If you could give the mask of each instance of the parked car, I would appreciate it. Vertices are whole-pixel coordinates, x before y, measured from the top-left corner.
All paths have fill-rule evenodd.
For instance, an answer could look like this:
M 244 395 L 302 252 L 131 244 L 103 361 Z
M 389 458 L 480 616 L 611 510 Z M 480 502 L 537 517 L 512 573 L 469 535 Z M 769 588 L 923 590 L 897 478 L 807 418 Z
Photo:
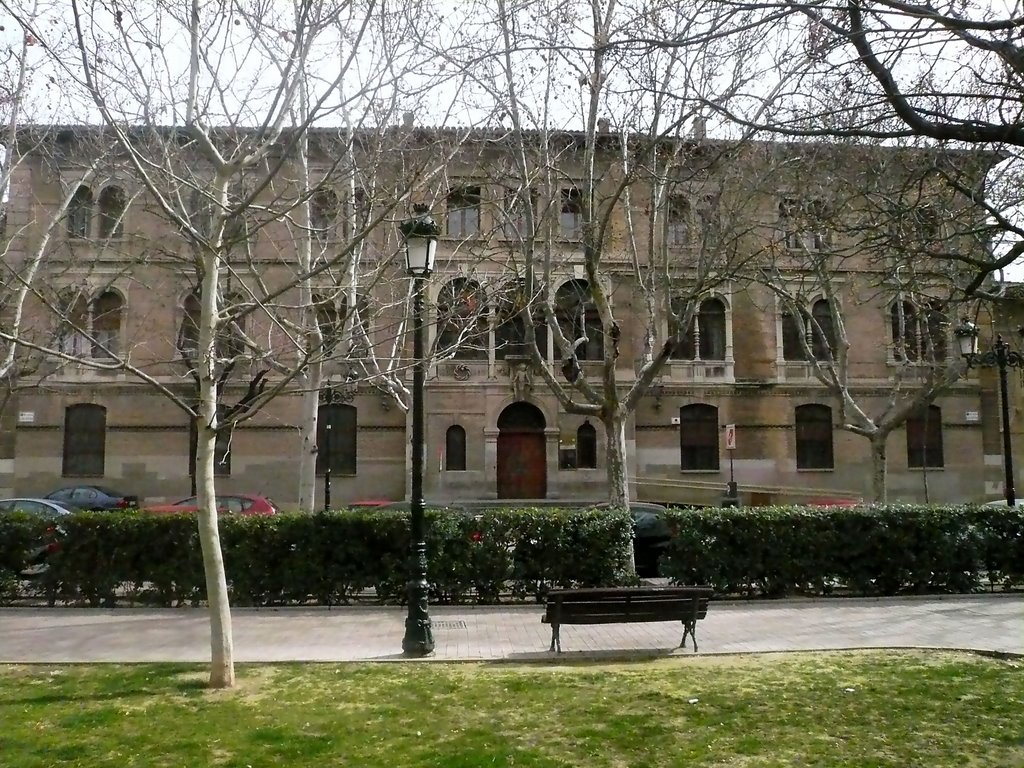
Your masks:
M 634 556 L 637 575 L 644 578 L 657 577 L 659 573 L 659 559 L 666 549 L 671 538 L 671 529 L 664 517 L 666 509 L 663 505 L 646 502 L 631 502 L 629 506 L 633 519 L 634 541 Z M 609 504 L 604 503 L 596 505 L 600 508 L 610 508 Z
M 1000 499 L 983 503 L 982 506 L 989 507 L 1001 507 L 1005 508 L 1008 506 L 1006 499 Z M 1018 498 L 1015 497 L 1014 508 L 1018 509 L 1024 507 L 1024 499 Z
M 46 495 L 45 499 L 56 501 L 63 504 L 70 504 L 80 509 L 89 510 L 113 510 L 137 508 L 140 500 L 136 495 L 124 494 L 104 486 L 92 485 L 78 485 L 59 489 Z
M 60 548 L 60 538 L 63 533 L 59 526 L 60 519 L 79 510 L 72 506 L 59 503 L 49 499 L 25 498 L 0 499 L 0 514 L 14 514 L 18 513 L 40 518 L 51 523 L 46 529 L 43 537 L 34 543 L 25 554 L 25 567 L 19 574 L 26 579 L 38 575 L 46 570 L 48 557 Z
M 226 494 L 217 496 L 216 501 L 219 514 L 251 516 L 267 516 L 276 514 L 280 511 L 275 503 L 267 497 L 249 494 Z M 197 496 L 192 496 L 170 504 L 156 505 L 147 505 L 143 511 L 154 513 L 182 513 L 197 512 L 199 508 Z

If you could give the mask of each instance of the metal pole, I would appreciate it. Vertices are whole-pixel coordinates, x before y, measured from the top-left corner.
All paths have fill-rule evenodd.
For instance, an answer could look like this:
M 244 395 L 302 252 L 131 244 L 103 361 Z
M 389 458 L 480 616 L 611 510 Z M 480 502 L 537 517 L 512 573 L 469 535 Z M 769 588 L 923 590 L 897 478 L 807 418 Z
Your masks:
M 326 514 L 330 509 L 331 503 L 331 436 L 332 425 L 329 420 L 325 426 L 325 435 L 324 458 L 325 469 L 324 478 L 324 506 L 323 510 Z
M 424 396 L 425 372 L 423 287 L 424 279 L 417 275 L 414 279 L 413 304 L 414 352 L 412 419 L 412 437 L 411 500 L 410 579 L 408 583 L 408 613 L 402 647 L 407 656 L 422 656 L 434 652 L 434 643 L 430 618 L 428 612 L 428 591 L 423 488 L 424 462 Z
M 1007 506 L 1012 509 L 1015 505 L 1014 473 L 1013 469 L 1008 396 L 1007 365 L 1009 361 L 1007 343 L 1003 340 L 1001 335 L 997 335 L 995 346 L 996 358 L 999 373 L 1001 406 L 1003 452 L 1004 464 L 1004 487 Z

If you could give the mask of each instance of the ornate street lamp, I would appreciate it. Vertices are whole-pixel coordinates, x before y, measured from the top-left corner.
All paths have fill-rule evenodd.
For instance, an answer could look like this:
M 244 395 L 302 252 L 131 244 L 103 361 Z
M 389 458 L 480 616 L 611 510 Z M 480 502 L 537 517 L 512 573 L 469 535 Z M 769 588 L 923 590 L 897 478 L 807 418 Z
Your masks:
M 997 367 L 999 374 L 1004 470 L 1004 488 L 1007 505 L 1011 508 L 1015 506 L 1015 494 L 1008 398 L 1007 369 L 1024 367 L 1024 357 L 1018 352 L 1010 349 L 1009 345 L 1004 341 L 1001 334 L 997 334 L 993 349 L 983 353 L 978 353 L 978 337 L 979 333 L 977 325 L 963 317 L 961 323 L 954 331 L 962 356 L 966 362 L 968 368 L 979 367 Z
M 413 307 L 414 359 L 412 396 L 411 499 L 410 579 L 407 586 L 408 600 L 408 611 L 402 647 L 407 656 L 421 656 L 434 652 L 431 622 L 428 611 L 428 592 L 423 489 L 424 463 L 424 389 L 426 368 L 424 334 L 425 329 L 423 294 L 425 282 L 433 270 L 440 227 L 424 208 L 416 208 L 417 216 L 402 223 L 400 230 L 405 239 L 405 253 L 407 273 L 413 278 Z

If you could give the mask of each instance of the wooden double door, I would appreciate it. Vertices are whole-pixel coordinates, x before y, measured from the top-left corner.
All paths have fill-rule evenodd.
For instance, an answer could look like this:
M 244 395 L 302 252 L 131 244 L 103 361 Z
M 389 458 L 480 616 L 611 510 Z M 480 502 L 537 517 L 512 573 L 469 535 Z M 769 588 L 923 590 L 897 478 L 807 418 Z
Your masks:
M 497 445 L 497 497 L 505 499 L 528 498 L 537 499 L 546 498 L 546 460 L 545 421 L 544 416 L 538 408 L 526 402 L 517 402 L 508 406 L 498 418 L 497 426 L 499 430 Z

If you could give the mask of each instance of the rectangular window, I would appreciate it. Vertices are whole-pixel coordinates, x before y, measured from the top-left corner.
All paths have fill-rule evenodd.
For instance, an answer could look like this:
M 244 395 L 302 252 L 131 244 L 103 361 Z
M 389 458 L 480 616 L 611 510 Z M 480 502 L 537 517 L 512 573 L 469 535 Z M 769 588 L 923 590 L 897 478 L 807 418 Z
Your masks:
M 511 240 L 522 240 L 533 234 L 528 230 L 527 213 L 528 206 L 532 206 L 534 218 L 537 214 L 536 195 L 535 191 L 521 190 L 506 190 L 504 202 L 504 212 L 503 226 L 505 238 Z
M 808 404 L 797 406 L 795 414 L 796 448 L 796 463 L 798 469 L 834 469 L 833 448 L 833 437 L 831 407 L 823 405 Z
M 696 404 L 680 407 L 680 454 L 682 470 L 719 471 L 718 415 L 718 409 L 711 405 Z
M 574 187 L 561 190 L 560 227 L 561 237 L 568 240 L 580 240 L 582 236 L 583 222 L 583 205 L 581 191 Z
M 788 248 L 796 250 L 821 251 L 829 245 L 829 234 L 825 223 L 827 218 L 828 210 L 824 202 L 820 200 L 801 200 L 794 198 L 784 198 L 779 206 L 779 225 Z
M 356 475 L 357 463 L 357 410 L 354 406 L 333 403 L 320 406 L 317 427 L 317 474 L 324 474 L 329 466 L 332 474 L 349 475 Z
M 449 191 L 447 198 L 447 234 L 451 237 L 468 237 L 477 235 L 480 230 L 480 217 L 481 191 L 480 187 L 464 187 Z
M 62 475 L 67 476 L 103 476 L 105 472 L 105 451 L 106 409 L 100 405 L 83 403 L 66 407 L 63 441 L 63 458 Z
M 931 405 L 908 418 L 906 423 L 908 468 L 944 468 L 941 410 L 938 406 Z
M 666 244 L 670 247 L 682 247 L 690 244 L 691 237 L 690 218 L 691 214 L 689 202 L 685 197 L 676 195 L 668 198 L 665 223 L 666 229 Z

